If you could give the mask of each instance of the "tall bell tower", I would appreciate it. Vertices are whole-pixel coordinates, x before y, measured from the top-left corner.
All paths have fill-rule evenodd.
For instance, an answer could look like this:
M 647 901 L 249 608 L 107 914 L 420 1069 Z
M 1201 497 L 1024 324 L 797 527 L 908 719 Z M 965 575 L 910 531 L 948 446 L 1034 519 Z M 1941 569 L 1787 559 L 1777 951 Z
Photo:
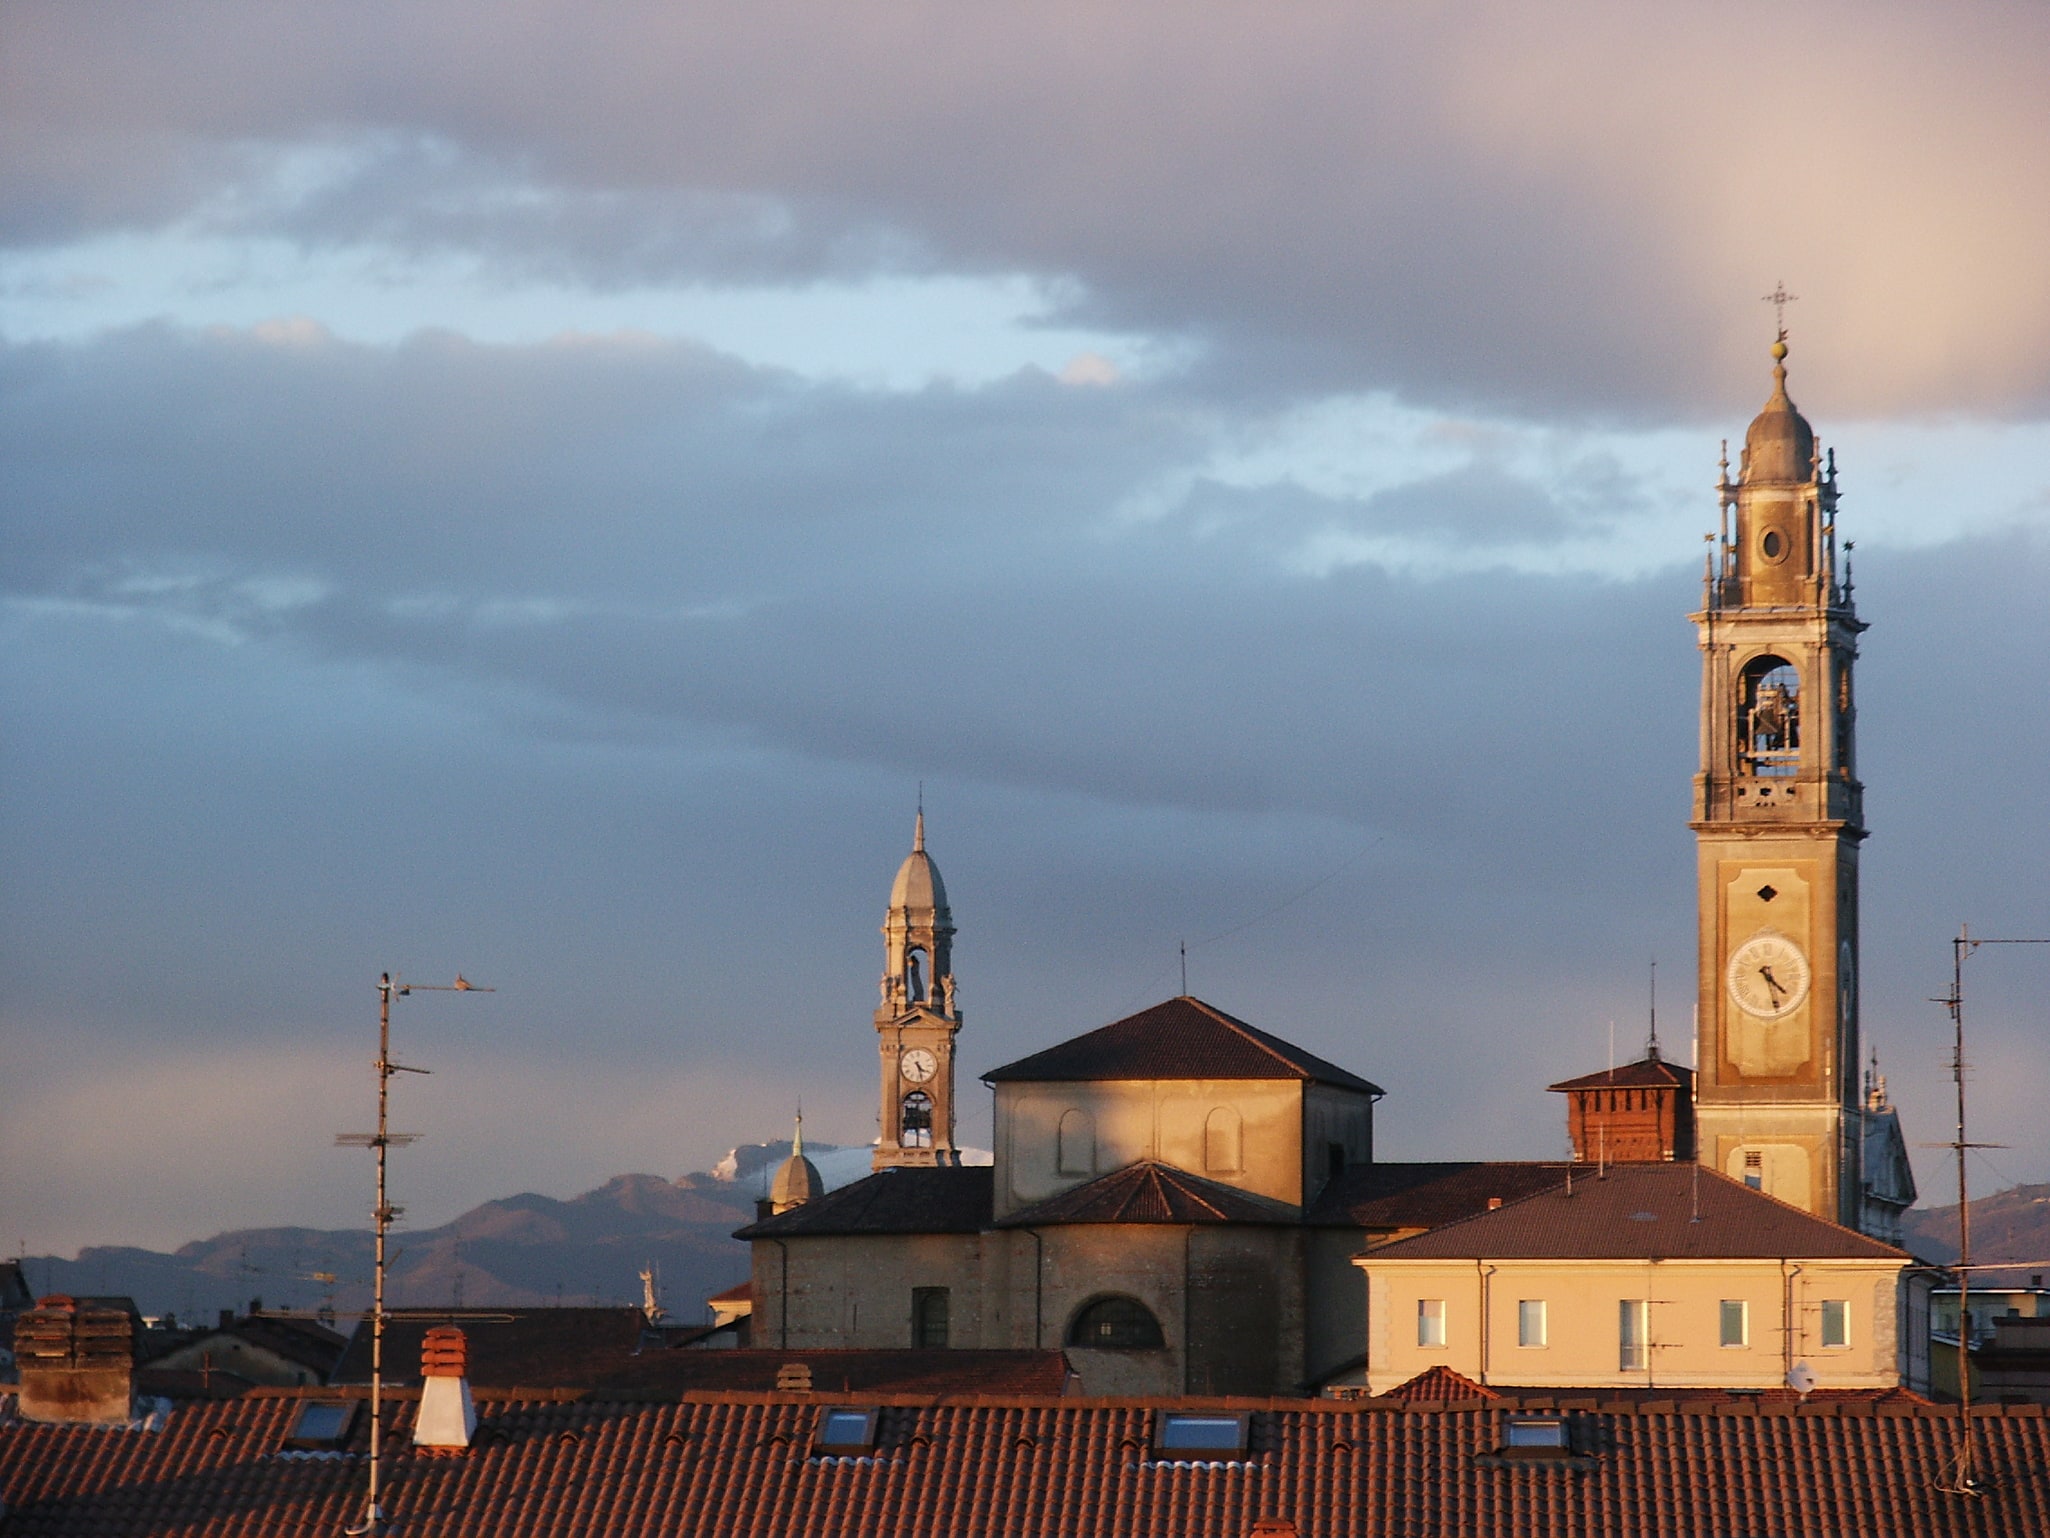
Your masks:
M 874 1018 L 879 1040 L 881 1079 L 880 1129 L 873 1168 L 959 1164 L 955 1141 L 955 1036 L 962 1023 L 956 1004 L 951 959 L 952 920 L 941 876 L 926 850 L 922 807 L 915 823 L 913 847 L 895 877 L 883 930 L 886 952 L 880 1003 Z
M 1858 854 L 1866 832 L 1854 748 L 1853 666 L 1859 633 L 1847 553 L 1839 567 L 1835 454 L 1825 460 L 1786 390 L 1786 331 L 1772 345 L 1774 390 L 1749 429 L 1735 482 L 1725 454 L 1718 488 L 1723 528 L 1706 566 L 1702 610 L 1693 615 L 1702 656 L 1701 755 L 1692 822 L 1698 846 L 1698 1158 L 1722 1172 L 1826 1219 L 1860 1228 L 1865 1204 L 1858 1012 Z

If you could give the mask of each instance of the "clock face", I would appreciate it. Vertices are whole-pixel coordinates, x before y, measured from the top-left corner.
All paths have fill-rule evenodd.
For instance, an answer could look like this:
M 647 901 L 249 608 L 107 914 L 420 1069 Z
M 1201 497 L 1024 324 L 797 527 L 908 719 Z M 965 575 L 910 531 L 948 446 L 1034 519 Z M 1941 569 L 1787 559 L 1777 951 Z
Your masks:
M 1760 931 L 1731 954 L 1726 971 L 1726 987 L 1732 1001 L 1746 1013 L 1768 1020 L 1787 1016 L 1805 1000 L 1811 983 L 1811 968 L 1801 948 L 1790 938 L 1773 931 Z
M 937 1069 L 937 1062 L 933 1053 L 924 1048 L 911 1048 L 900 1056 L 900 1073 L 905 1082 L 922 1085 L 932 1079 Z

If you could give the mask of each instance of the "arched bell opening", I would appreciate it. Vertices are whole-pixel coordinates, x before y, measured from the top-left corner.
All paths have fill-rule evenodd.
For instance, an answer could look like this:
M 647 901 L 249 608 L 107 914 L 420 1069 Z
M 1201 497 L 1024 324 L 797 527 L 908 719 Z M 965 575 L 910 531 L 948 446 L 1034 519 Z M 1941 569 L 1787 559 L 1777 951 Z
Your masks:
M 924 1091 L 912 1091 L 903 1098 L 900 1107 L 899 1145 L 908 1148 L 931 1148 L 933 1144 L 934 1102 Z
M 1768 654 L 1748 663 L 1741 677 L 1738 730 L 1740 754 L 1747 773 L 1762 777 L 1788 777 L 1798 773 L 1802 733 L 1802 695 L 1799 669 L 1782 657 Z

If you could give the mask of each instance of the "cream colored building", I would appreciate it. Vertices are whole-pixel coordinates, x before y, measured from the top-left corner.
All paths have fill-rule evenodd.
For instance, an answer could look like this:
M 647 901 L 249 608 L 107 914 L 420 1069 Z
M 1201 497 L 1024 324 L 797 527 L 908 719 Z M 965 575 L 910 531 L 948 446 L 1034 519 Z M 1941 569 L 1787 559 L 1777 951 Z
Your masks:
M 1485 1386 L 1549 1389 L 1624 1387 L 1718 1390 L 1779 1388 L 1878 1389 L 1902 1383 L 1909 1347 L 1927 1321 L 1908 1317 L 1921 1293 L 1902 1285 L 1911 1255 L 1684 1162 L 1620 1165 L 1356 1258 L 1367 1284 L 1369 1387 L 1379 1394 L 1435 1367 L 1446 1367 Z

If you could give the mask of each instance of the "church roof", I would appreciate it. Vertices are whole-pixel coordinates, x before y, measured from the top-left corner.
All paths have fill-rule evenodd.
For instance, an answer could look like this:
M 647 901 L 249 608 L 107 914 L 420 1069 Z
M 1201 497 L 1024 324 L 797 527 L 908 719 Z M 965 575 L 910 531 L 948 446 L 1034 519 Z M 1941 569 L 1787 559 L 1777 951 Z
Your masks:
M 1613 1165 L 1603 1175 L 1583 1174 L 1572 1181 L 1370 1252 L 1374 1261 L 1421 1259 L 1876 1259 L 1912 1263 L 1912 1255 L 1810 1214 L 1699 1165 L 1674 1162 Z
M 1184 1079 L 1299 1079 L 1378 1096 L 1385 1092 L 1371 1082 L 1190 996 L 1180 996 L 982 1075 L 985 1083 L 1018 1082 Z
M 925 848 L 922 808 L 916 817 L 913 849 L 901 865 L 893 883 L 889 902 L 891 909 L 932 910 L 942 919 L 950 917 L 944 884 L 936 867 Z
M 1694 1077 L 1693 1070 L 1677 1066 L 1656 1057 L 1648 1056 L 1632 1063 L 1549 1085 L 1549 1091 L 1562 1092 L 1604 1088 L 1685 1088 Z
M 1559 1183 L 1563 1177 L 1560 1162 L 1385 1162 L 1350 1167 L 1328 1182 L 1304 1216 L 1310 1226 L 1358 1227 L 1373 1230 L 1436 1228 L 1489 1210 L 1489 1203 L 1507 1204 Z
M 993 1212 L 993 1168 L 986 1166 L 897 1167 L 885 1170 L 738 1230 L 735 1236 L 744 1239 L 875 1233 L 974 1233 L 989 1228 Z
M 1774 344 L 1774 390 L 1747 432 L 1743 474 L 1745 481 L 1806 482 L 1813 476 L 1814 435 L 1811 426 L 1795 406 L 1787 392 L 1784 360 L 1787 350 L 1783 337 Z
M 1293 1225 L 1300 1219 L 1294 1207 L 1157 1162 L 1141 1161 L 1008 1215 L 998 1226 L 1011 1227 L 1074 1224 L 1219 1224 L 1230 1223 Z

